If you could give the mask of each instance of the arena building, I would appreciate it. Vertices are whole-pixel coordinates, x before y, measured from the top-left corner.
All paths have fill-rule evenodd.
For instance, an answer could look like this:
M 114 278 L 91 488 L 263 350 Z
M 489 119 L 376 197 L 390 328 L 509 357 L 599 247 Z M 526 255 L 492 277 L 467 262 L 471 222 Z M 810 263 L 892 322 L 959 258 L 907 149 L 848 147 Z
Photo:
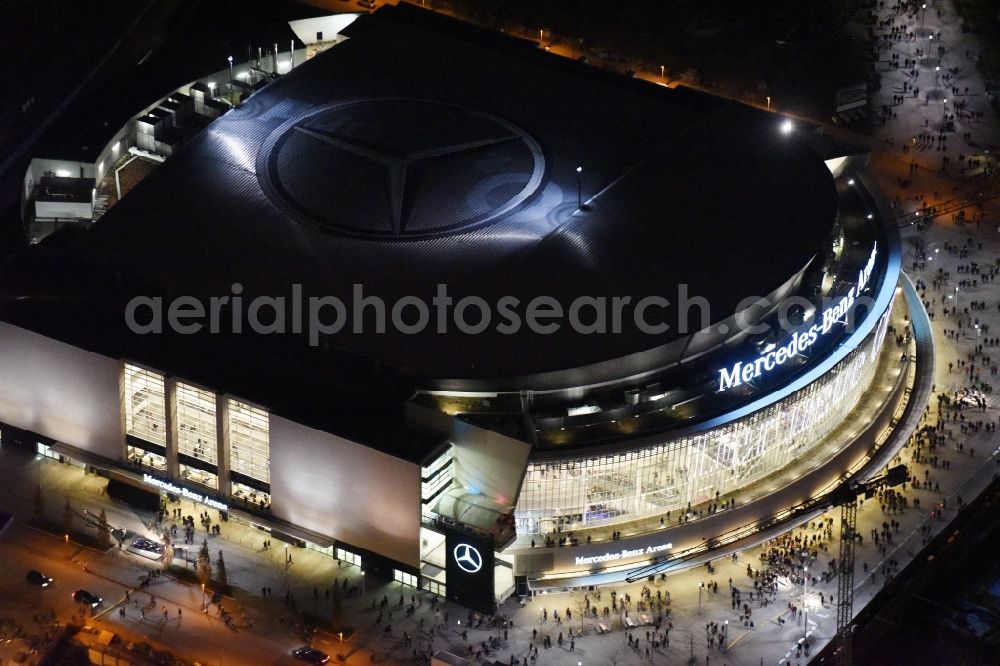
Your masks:
M 721 546 L 711 537 L 760 522 L 814 496 L 872 459 L 904 405 L 913 378 L 898 240 L 890 211 L 864 172 L 865 156 L 839 150 L 808 127 L 768 113 L 682 88 L 672 89 L 548 54 L 535 45 L 400 4 L 357 19 L 307 62 L 269 83 L 185 144 L 89 229 L 64 228 L 0 266 L 0 431 L 4 442 L 95 468 L 120 483 L 193 499 L 298 543 L 484 610 L 521 584 L 536 590 L 595 585 L 676 553 Z

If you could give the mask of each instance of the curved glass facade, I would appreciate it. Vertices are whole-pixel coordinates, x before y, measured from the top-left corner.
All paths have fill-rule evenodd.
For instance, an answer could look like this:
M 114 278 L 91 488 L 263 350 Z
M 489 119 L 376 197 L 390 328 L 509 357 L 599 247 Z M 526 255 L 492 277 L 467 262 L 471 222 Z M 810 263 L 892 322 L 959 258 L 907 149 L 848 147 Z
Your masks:
M 705 502 L 734 491 L 776 472 L 793 460 L 806 455 L 843 422 L 872 383 L 891 310 L 891 304 L 867 338 L 825 375 L 788 397 L 750 415 L 711 430 L 667 440 L 642 449 L 529 464 L 516 507 L 518 533 L 549 533 L 559 526 L 571 529 L 614 524 L 661 514 Z

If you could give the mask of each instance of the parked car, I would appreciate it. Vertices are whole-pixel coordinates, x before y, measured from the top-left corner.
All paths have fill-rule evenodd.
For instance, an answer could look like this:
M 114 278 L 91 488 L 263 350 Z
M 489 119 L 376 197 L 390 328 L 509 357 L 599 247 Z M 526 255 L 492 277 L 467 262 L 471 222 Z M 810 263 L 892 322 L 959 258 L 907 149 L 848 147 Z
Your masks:
M 101 598 L 83 589 L 78 589 L 72 595 L 73 599 L 78 603 L 89 605 L 92 607 L 97 607 L 102 602 Z
M 317 664 L 326 664 L 329 660 L 329 656 L 325 653 L 317 649 L 309 647 L 302 647 L 293 651 L 293 656 L 297 659 L 308 663 Z
M 52 579 L 41 572 L 34 570 L 28 570 L 25 577 L 28 582 L 43 587 L 47 587 L 52 583 Z

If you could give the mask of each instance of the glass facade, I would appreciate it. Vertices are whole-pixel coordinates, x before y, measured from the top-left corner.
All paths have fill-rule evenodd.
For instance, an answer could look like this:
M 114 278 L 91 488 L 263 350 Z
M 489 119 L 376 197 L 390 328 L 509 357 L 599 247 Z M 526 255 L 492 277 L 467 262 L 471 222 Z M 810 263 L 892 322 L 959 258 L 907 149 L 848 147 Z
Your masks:
M 162 473 L 166 471 L 167 467 L 167 461 L 165 457 L 154 452 L 130 445 L 128 444 L 126 454 L 127 460 L 131 463 L 143 466 Z
M 871 384 L 889 317 L 890 306 L 868 338 L 824 376 L 782 400 L 741 419 L 707 431 L 665 441 L 643 449 L 529 464 L 515 513 L 519 533 L 540 534 L 552 532 L 558 526 L 573 528 L 606 525 L 682 510 L 746 486 L 778 470 L 795 459 L 805 456 L 842 422 Z
M 231 497 L 235 500 L 241 501 L 245 507 L 259 509 L 267 509 L 270 505 L 270 494 L 249 486 L 244 485 L 237 482 L 231 482 Z
M 167 438 L 165 399 L 165 380 L 163 375 L 129 364 L 124 364 L 124 405 L 126 434 L 157 445 L 166 446 Z
M 176 386 L 176 407 L 178 434 L 177 448 L 179 454 L 190 456 L 213 466 L 217 465 L 217 441 L 216 402 L 214 393 L 191 385 L 178 382 Z
M 230 469 L 249 478 L 266 483 L 270 482 L 269 429 L 269 420 L 267 412 L 237 400 L 229 399 Z

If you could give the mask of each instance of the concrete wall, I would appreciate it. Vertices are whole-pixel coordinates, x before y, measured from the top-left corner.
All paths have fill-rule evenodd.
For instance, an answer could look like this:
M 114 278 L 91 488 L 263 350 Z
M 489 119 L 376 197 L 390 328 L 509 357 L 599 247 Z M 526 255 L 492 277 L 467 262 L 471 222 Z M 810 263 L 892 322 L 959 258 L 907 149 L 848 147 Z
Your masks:
M 13 426 L 32 431 L 112 460 L 121 460 L 123 449 L 119 401 L 119 364 L 117 360 L 94 354 L 0 321 L 0 420 Z
M 421 486 L 419 466 L 324 432 L 309 428 L 272 414 L 270 418 L 271 482 L 272 512 L 274 516 L 319 533 L 377 553 L 414 567 L 419 566 L 420 498 Z

